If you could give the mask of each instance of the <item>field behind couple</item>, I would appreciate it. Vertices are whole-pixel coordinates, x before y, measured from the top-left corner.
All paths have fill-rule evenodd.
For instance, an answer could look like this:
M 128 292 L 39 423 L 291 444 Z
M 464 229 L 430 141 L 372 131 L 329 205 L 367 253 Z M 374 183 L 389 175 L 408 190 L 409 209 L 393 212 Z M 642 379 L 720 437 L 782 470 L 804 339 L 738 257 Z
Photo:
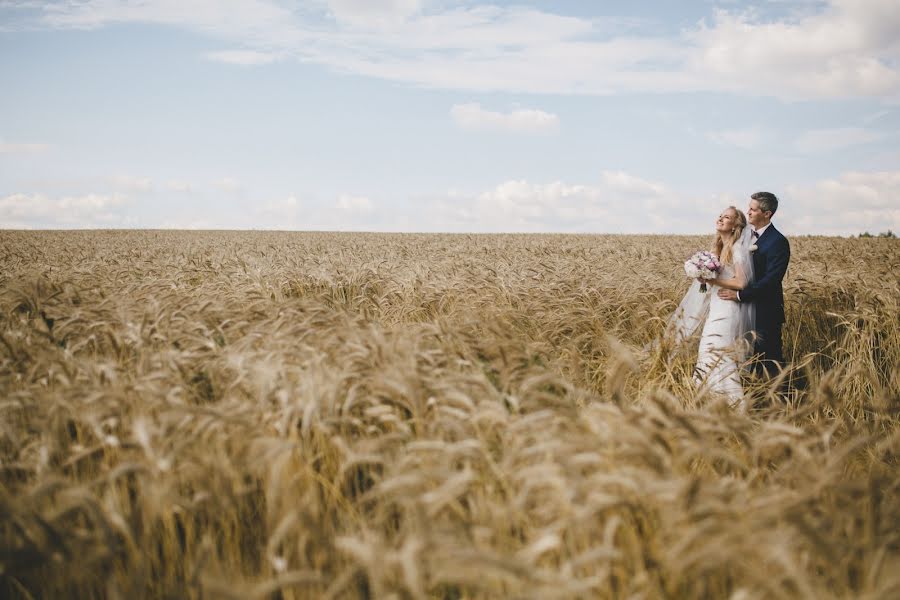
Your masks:
M 0 596 L 8 598 L 738 598 L 897 598 L 900 590 L 900 244 L 892 239 L 795 238 L 785 289 L 787 302 L 785 395 L 748 381 L 757 406 L 745 415 L 695 391 L 690 382 L 696 344 L 682 352 L 654 343 L 688 285 L 681 266 L 686 257 L 710 243 L 706 237 L 218 232 L 2 232 L 0 236 Z

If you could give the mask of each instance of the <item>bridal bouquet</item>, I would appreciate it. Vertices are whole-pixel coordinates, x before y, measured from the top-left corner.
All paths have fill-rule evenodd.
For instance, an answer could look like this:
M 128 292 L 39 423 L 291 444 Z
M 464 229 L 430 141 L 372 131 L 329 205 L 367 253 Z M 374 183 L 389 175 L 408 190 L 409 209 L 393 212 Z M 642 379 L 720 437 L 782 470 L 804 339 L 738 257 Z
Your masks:
M 721 265 L 716 255 L 708 251 L 699 251 L 687 260 L 684 265 L 685 271 L 688 277 L 694 279 L 700 278 L 705 279 L 714 279 L 721 269 Z M 705 281 L 701 283 L 700 290 L 703 294 L 708 290 Z

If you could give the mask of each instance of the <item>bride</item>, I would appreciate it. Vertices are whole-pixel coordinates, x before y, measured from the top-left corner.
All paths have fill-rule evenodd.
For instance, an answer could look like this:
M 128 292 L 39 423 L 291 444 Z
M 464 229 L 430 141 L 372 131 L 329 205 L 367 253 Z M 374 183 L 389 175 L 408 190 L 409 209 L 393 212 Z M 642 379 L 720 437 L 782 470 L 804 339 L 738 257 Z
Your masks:
M 700 292 L 701 279 L 693 283 L 670 321 L 670 332 L 674 334 L 677 343 L 691 337 L 702 324 L 697 364 L 694 371 L 694 380 L 698 387 L 725 396 L 731 406 L 744 409 L 745 405 L 739 367 L 749 356 L 755 311 L 752 303 L 741 303 L 720 299 L 717 294 L 719 288 L 740 290 L 753 281 L 753 264 L 751 257 L 753 249 L 752 228 L 747 226 L 745 214 L 731 205 L 721 213 L 716 221 L 712 252 L 719 257 L 722 268 L 716 279 L 706 281 L 709 289 L 706 293 Z

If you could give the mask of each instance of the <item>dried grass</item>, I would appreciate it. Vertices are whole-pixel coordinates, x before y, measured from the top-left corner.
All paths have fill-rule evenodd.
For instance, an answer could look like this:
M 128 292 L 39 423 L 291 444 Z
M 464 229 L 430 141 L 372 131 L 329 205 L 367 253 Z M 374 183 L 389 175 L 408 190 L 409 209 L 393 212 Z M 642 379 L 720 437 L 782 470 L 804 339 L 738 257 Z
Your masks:
M 900 244 L 886 239 L 797 238 L 788 280 L 786 350 L 792 365 L 779 386 L 749 382 L 756 404 L 747 414 L 735 413 L 719 398 L 697 395 L 690 382 L 693 355 L 655 344 L 686 285 L 677 260 L 705 241 L 691 237 L 511 235 L 505 236 L 190 232 L 5 232 L 0 240 L 0 596 L 15 598 L 617 598 L 720 597 L 893 598 L 900 595 L 900 282 Z M 859 272 L 858 253 L 866 254 L 868 269 Z

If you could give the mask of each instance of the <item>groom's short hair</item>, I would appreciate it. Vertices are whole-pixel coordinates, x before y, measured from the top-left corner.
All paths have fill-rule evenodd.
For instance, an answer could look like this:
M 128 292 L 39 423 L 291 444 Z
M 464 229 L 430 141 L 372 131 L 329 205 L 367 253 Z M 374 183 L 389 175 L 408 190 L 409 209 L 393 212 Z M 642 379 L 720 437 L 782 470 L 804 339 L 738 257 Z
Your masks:
M 778 200 L 776 196 L 769 192 L 757 192 L 752 194 L 751 199 L 756 200 L 758 203 L 760 209 L 764 212 L 769 211 L 774 215 L 778 207 Z

